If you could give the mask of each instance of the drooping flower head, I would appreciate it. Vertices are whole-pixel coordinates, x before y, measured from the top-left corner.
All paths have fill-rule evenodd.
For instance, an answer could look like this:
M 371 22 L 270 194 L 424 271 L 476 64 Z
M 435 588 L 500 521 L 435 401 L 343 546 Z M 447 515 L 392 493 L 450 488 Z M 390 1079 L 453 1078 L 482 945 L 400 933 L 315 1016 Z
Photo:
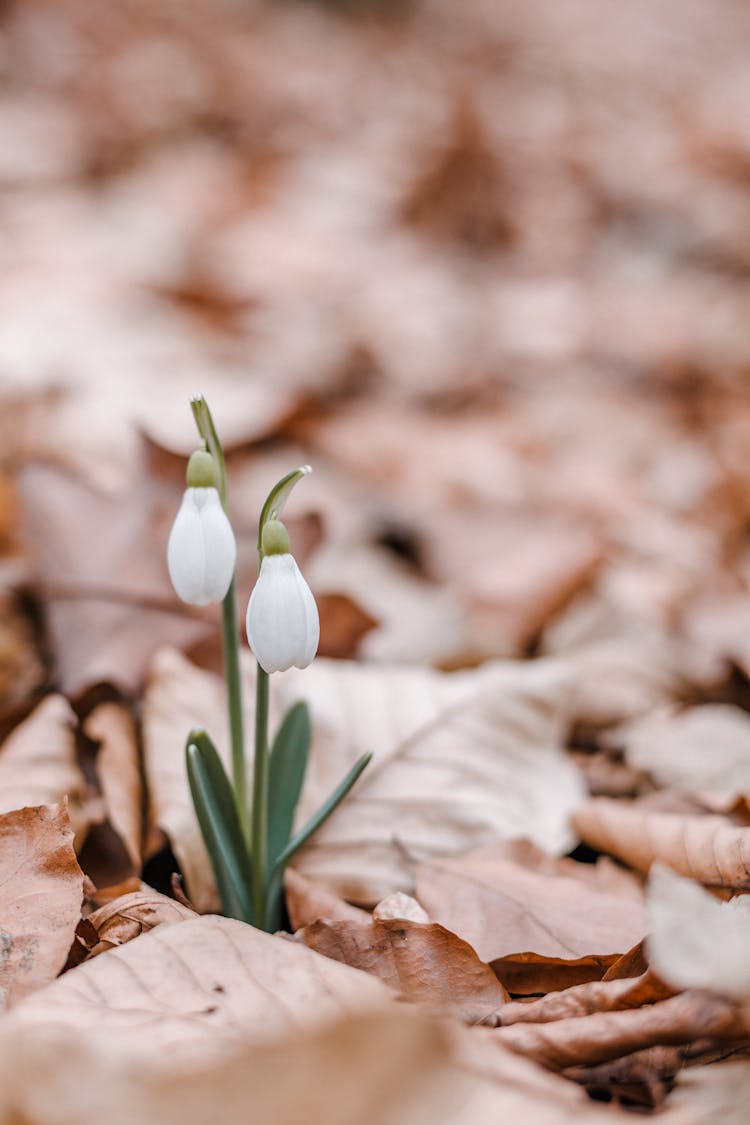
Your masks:
M 236 558 L 236 545 L 234 535 L 218 493 L 215 461 L 206 450 L 197 450 L 191 455 L 187 470 L 187 487 L 169 536 L 167 556 L 170 578 L 179 597 L 187 603 L 200 606 L 222 601 L 226 595 L 233 577 Z
M 284 671 L 293 666 L 304 668 L 310 664 L 317 650 L 320 630 L 318 610 L 311 591 L 290 551 L 290 542 L 286 528 L 279 520 L 273 519 L 265 523 L 262 532 L 262 560 L 258 580 L 251 594 L 247 611 L 246 625 L 248 642 L 264 672 Z

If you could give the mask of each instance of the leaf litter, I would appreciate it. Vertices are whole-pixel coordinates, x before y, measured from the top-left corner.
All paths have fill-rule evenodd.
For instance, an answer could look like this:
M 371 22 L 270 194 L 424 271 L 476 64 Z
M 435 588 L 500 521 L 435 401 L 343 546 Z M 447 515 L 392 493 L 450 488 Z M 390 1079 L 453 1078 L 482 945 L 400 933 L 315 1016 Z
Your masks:
M 195 5 L 157 15 L 134 2 L 92 16 L 78 0 L 38 0 L 5 12 L 0 175 L 7 257 L 2 294 L 0 555 L 0 1121 L 204 1121 L 220 1107 L 222 1120 L 346 1122 L 623 1121 L 655 1110 L 666 1125 L 745 1121 L 750 1100 L 747 911 L 750 863 L 748 337 L 748 146 L 744 102 L 748 14 L 737 0 L 717 19 L 707 0 L 679 10 L 636 5 L 399 3 Z M 314 590 L 321 595 L 324 658 L 279 677 L 278 709 L 306 697 L 316 735 L 299 811 L 301 822 L 363 751 L 375 752 L 371 770 L 287 872 L 288 931 L 272 936 L 212 915 L 219 903 L 183 773 L 184 731 L 202 723 L 227 753 L 217 618 L 179 606 L 168 585 L 163 549 L 192 435 L 185 401 L 199 389 L 210 399 L 229 452 L 242 587 L 254 577 L 252 513 L 277 464 L 316 464 L 298 533 Z

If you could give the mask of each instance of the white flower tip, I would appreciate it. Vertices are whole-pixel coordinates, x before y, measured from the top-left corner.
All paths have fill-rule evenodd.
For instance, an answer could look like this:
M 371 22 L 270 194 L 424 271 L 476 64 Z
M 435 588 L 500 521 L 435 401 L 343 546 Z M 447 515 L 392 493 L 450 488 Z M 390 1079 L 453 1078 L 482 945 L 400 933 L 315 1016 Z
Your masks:
M 291 554 L 273 554 L 264 557 L 259 577 L 249 601 L 246 624 L 248 642 L 258 662 L 265 672 L 285 671 L 293 666 L 303 668 L 309 666 L 317 651 L 320 630 L 318 610 L 313 596 Z
M 299 467 L 298 471 L 302 474 L 307 475 L 311 474 L 313 470 L 311 465 L 307 464 Z
M 236 544 L 230 523 L 221 505 L 216 488 L 193 488 L 185 490 L 182 504 L 170 533 L 167 556 L 170 578 L 179 598 L 189 604 L 204 605 L 223 601 L 232 580 L 236 558 Z

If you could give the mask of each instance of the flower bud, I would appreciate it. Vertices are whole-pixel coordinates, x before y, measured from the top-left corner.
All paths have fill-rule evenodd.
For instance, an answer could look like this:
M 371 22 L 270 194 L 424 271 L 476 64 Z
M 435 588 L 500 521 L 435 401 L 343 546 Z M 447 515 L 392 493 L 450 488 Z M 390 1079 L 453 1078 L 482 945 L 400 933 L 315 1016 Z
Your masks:
M 263 544 L 264 552 L 259 576 L 248 603 L 246 623 L 248 641 L 261 667 L 268 673 L 286 670 L 293 666 L 304 668 L 310 664 L 317 650 L 319 638 L 319 619 L 317 607 L 311 591 L 289 550 L 288 534 L 281 521 L 268 521 L 263 530 Z
M 194 605 L 205 605 L 222 601 L 228 591 L 234 572 L 236 557 L 236 546 L 233 532 L 215 487 L 188 487 L 184 494 L 181 506 L 171 530 L 168 545 L 168 567 L 173 586 L 181 600 Z

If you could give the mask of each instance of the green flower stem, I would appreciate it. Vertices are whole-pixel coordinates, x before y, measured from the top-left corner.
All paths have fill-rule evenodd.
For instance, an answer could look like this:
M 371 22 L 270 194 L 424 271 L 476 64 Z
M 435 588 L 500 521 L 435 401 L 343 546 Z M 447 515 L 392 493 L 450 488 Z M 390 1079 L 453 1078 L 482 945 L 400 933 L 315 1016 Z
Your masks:
M 256 688 L 255 743 L 251 830 L 252 834 L 251 847 L 253 911 L 256 926 L 262 930 L 266 929 L 267 895 L 268 787 L 268 762 L 269 756 L 268 737 L 269 675 L 258 664 Z
M 222 625 L 225 675 L 231 747 L 233 787 L 236 808 L 245 839 L 249 843 L 250 826 L 244 741 L 244 730 L 240 662 L 240 641 L 236 605 L 235 581 L 234 576 L 222 604 Z
M 225 679 L 227 686 L 227 700 L 232 758 L 232 770 L 234 797 L 238 815 L 245 839 L 249 841 L 250 828 L 248 814 L 247 773 L 245 760 L 242 695 L 240 664 L 240 641 L 236 605 L 235 577 L 232 581 L 222 604 L 222 623 Z M 226 466 L 223 450 L 210 409 L 202 395 L 191 399 L 191 408 L 197 429 L 216 464 L 218 472 L 218 489 L 222 505 L 227 510 Z

